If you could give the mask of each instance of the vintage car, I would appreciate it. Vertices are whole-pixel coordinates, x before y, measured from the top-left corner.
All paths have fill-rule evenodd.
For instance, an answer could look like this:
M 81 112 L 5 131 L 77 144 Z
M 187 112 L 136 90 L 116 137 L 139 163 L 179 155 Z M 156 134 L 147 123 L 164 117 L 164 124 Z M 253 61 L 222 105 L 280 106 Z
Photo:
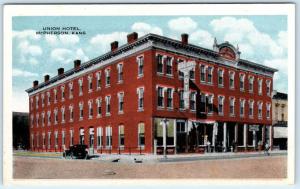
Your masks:
M 65 158 L 78 159 L 88 159 L 88 147 L 87 145 L 77 144 L 69 147 L 71 148 L 69 150 L 65 150 L 63 153 L 63 157 Z

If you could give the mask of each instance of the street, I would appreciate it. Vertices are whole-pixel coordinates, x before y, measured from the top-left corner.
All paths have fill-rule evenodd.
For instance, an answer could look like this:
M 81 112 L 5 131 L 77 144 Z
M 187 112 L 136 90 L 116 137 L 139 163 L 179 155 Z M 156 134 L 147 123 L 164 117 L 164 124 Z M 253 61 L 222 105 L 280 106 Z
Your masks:
M 84 178 L 109 179 L 148 178 L 285 178 L 287 175 L 287 155 L 281 155 L 279 156 L 268 156 L 244 158 L 225 159 L 203 160 L 192 161 L 174 162 L 136 163 L 120 162 L 112 162 L 97 160 L 70 160 L 63 159 L 14 156 L 13 165 L 14 170 L 13 177 L 16 179 L 59 179 Z

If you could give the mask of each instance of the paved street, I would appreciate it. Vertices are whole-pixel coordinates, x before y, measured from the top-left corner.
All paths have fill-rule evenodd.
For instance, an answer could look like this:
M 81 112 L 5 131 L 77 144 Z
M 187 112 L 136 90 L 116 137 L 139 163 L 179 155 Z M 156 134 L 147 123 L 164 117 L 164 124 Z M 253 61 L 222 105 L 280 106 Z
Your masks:
M 124 161 L 114 163 L 109 161 L 101 160 L 70 160 L 55 158 L 44 158 L 30 157 L 14 156 L 14 178 L 25 178 L 48 179 L 59 178 L 57 179 L 78 178 L 102 178 L 109 179 L 132 178 L 285 178 L 287 175 L 287 155 L 278 155 L 276 156 L 266 156 L 226 159 L 212 159 L 188 161 L 172 162 L 165 162 L 131 163 Z

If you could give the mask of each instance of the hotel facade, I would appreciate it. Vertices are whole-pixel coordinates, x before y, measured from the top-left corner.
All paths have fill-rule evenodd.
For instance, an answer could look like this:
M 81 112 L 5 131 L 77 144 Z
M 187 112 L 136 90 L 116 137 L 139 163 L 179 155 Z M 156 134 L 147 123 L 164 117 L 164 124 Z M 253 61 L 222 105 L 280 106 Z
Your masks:
M 215 39 L 212 50 L 193 45 L 188 42 L 188 34 L 181 34 L 181 40 L 176 40 L 153 34 L 149 34 L 139 38 L 137 33 L 133 32 L 127 36 L 127 43 L 119 47 L 117 41 L 111 43 L 111 51 L 99 57 L 83 63 L 79 60 L 74 60 L 74 68 L 65 72 L 63 68 L 58 68 L 58 74 L 52 78 L 48 75 L 44 76 L 44 82 L 33 81 L 33 88 L 25 90 L 29 94 L 30 148 L 35 151 L 62 151 L 75 144 L 85 144 L 96 153 L 160 153 L 165 152 L 169 154 L 190 152 L 217 151 L 246 151 L 260 149 L 267 142 L 272 148 L 272 98 L 273 74 L 278 70 L 246 60 L 241 59 L 239 49 L 227 42 L 218 44 Z

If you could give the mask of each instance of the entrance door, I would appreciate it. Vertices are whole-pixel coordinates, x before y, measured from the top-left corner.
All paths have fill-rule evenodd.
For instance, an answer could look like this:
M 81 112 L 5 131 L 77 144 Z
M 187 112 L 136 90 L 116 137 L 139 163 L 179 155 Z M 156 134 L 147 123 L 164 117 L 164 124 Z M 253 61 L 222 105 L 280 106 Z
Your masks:
M 185 121 L 177 121 L 176 124 L 176 147 L 177 153 L 181 153 L 186 152 L 187 148 L 187 131 Z

